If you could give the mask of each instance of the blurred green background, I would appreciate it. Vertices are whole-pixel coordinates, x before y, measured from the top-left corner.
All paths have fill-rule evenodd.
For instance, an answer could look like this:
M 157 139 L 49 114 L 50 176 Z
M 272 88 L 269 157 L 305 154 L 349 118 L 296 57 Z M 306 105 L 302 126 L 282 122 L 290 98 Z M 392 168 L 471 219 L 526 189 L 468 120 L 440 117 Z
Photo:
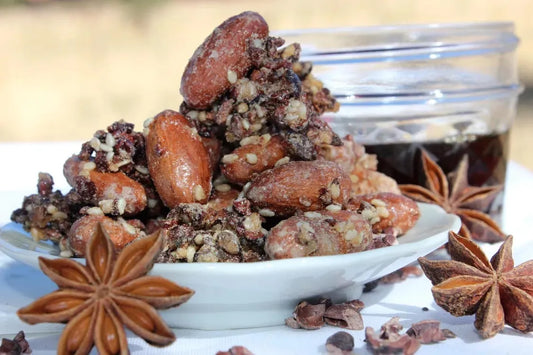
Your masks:
M 533 22 L 530 18 L 530 0 L 485 1 L 481 0 L 443 1 L 390 0 L 328 1 L 306 0 L 223 0 L 130 0 L 100 1 L 0 0 L 0 141 L 31 141 L 86 140 L 96 131 L 121 118 L 140 126 L 145 119 L 167 108 L 177 109 L 180 103 L 179 82 L 183 69 L 194 50 L 213 29 L 226 18 L 245 10 L 256 10 L 264 16 L 272 30 L 321 27 L 417 23 L 498 21 L 513 21 L 521 41 L 518 51 L 520 79 L 526 87 L 533 87 Z M 533 170 L 533 140 L 529 137 L 533 132 L 533 96 L 527 88 L 520 100 L 518 117 L 511 141 L 511 158 Z

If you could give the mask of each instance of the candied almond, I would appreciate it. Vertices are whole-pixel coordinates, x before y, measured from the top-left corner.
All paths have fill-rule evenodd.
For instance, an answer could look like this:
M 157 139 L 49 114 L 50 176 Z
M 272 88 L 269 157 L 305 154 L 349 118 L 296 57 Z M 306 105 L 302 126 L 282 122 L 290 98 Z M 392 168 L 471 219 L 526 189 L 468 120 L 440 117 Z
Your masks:
M 124 246 L 140 236 L 142 232 L 124 220 L 116 221 L 109 217 L 101 215 L 87 215 L 80 218 L 74 222 L 68 234 L 68 241 L 71 248 L 76 256 L 85 256 L 86 247 L 87 243 L 92 236 L 99 222 L 102 226 L 109 235 L 112 242 L 116 250 L 121 250 Z
M 352 196 L 345 207 L 350 210 L 359 211 L 372 225 L 374 233 L 381 233 L 391 228 L 394 230 L 395 234 L 400 235 L 404 234 L 415 225 L 420 216 L 420 212 L 418 206 L 415 201 L 403 195 L 387 192 L 379 192 L 370 194 L 358 195 Z
M 63 169 L 67 182 L 85 199 L 91 200 L 96 204 L 102 203 L 116 205 L 103 212 L 115 215 L 129 214 L 132 215 L 140 212 L 146 208 L 147 202 L 147 198 L 144 186 L 121 172 L 101 172 L 96 170 L 94 162 L 80 160 L 76 155 L 72 155 L 65 163 Z
M 230 155 L 226 155 L 227 159 L 222 161 L 221 168 L 222 172 L 229 181 L 240 184 L 244 184 L 252 179 L 252 177 L 263 171 L 271 168 L 275 166 L 276 162 L 286 156 L 288 152 L 280 136 L 272 136 L 266 143 L 248 144 L 236 148 Z
M 186 103 L 191 107 L 198 109 L 208 108 L 218 97 L 248 71 L 252 64 L 246 49 L 248 40 L 265 38 L 269 33 L 268 25 L 261 15 L 255 12 L 248 11 L 229 18 L 220 25 L 207 37 L 199 48 L 194 53 L 187 65 L 181 80 L 181 86 L 180 91 Z
M 211 175 L 210 162 L 208 152 L 196 130 L 184 116 L 177 112 L 170 110 L 165 110 L 154 117 L 149 125 L 149 129 L 146 139 L 146 152 L 150 174 L 158 193 L 167 207 L 174 208 L 180 203 L 187 203 L 194 202 L 205 203 L 211 191 Z
M 247 198 L 251 200 L 253 206 L 258 209 L 267 209 L 278 215 L 290 215 L 297 211 L 307 211 L 320 210 L 331 204 L 337 204 L 344 205 L 350 194 L 350 181 L 348 176 L 336 163 L 323 160 L 313 161 L 292 161 L 265 171 L 255 177 L 251 182 L 246 194 Z
M 273 259 L 277 259 L 323 255 L 332 255 L 350 253 L 364 250 L 372 243 L 372 233 L 370 225 L 358 213 L 344 210 L 333 212 L 325 211 L 307 212 L 303 215 L 296 215 L 281 221 L 269 231 L 265 245 L 265 252 Z

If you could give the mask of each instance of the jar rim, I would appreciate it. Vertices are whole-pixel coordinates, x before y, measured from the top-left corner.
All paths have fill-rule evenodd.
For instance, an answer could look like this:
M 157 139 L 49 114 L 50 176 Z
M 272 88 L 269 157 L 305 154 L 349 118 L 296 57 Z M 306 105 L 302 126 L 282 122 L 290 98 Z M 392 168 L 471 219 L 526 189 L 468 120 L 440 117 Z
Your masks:
M 295 42 L 301 44 L 301 59 L 327 65 L 343 63 L 352 63 L 360 61 L 401 60 L 408 60 L 426 57 L 470 56 L 483 55 L 488 53 L 513 51 L 520 41 L 514 32 L 514 22 L 501 22 L 477 22 L 385 25 L 372 26 L 315 28 L 275 31 L 274 35 L 284 38 L 287 44 Z
M 482 22 L 456 22 L 434 23 L 404 24 L 380 25 L 358 26 L 346 26 L 336 27 L 288 29 L 273 31 L 274 35 L 278 36 L 320 33 L 327 33 L 350 32 L 357 34 L 370 33 L 377 33 L 402 31 L 415 30 L 431 30 L 436 32 L 444 30 L 460 31 L 464 33 L 471 31 L 490 30 L 495 31 L 514 32 L 514 23 L 511 21 L 490 21 Z

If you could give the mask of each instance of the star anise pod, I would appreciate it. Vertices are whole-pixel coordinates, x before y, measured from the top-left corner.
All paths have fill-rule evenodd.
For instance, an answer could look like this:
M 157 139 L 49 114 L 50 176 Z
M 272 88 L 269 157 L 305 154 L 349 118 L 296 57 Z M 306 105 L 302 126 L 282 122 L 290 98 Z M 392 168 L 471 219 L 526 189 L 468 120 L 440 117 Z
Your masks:
M 26 307 L 20 309 L 17 313 L 22 320 L 31 324 L 46 322 L 68 322 L 59 340 L 57 352 L 61 354 L 87 354 L 95 344 L 100 354 L 129 354 L 124 326 L 152 345 L 163 346 L 170 344 L 175 340 L 174 334 L 161 318 L 155 308 L 161 309 L 177 306 L 186 302 L 195 292 L 158 276 L 145 276 L 152 267 L 154 259 L 161 247 L 162 237 L 159 232 L 130 244 L 117 256 L 110 239 L 100 223 L 87 245 L 86 266 L 70 259 L 50 259 L 39 257 L 39 264 L 42 271 L 58 285 L 59 289 L 42 297 Z
M 475 242 L 450 231 L 449 236 L 449 252 L 452 260 L 429 260 L 423 257 L 418 260 L 424 272 L 433 284 L 432 291 L 436 303 L 454 316 L 470 315 L 475 314 L 475 327 L 483 338 L 491 337 L 504 328 L 505 323 L 522 332 L 533 332 L 533 259 L 515 267 L 512 255 L 512 236 L 507 237 L 490 261 Z
M 502 185 L 479 187 L 468 185 L 468 157 L 465 155 L 454 172 L 450 174 L 450 183 L 439 165 L 429 157 L 428 153 L 422 150 L 422 161 L 428 189 L 418 185 L 411 184 L 399 185 L 400 189 L 403 194 L 415 200 L 440 205 L 446 212 L 458 215 L 461 219 L 462 223 L 460 234 L 468 238 L 491 243 L 502 241 L 505 235 L 494 220 L 488 215 L 482 211 L 487 209 L 496 196 L 502 190 Z M 452 185 L 450 190 L 449 183 Z

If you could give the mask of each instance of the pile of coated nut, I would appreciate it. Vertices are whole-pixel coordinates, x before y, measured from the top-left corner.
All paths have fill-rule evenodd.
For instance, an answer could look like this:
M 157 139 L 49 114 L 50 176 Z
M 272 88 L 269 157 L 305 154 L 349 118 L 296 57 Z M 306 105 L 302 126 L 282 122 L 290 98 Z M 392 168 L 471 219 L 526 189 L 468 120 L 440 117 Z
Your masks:
M 215 29 L 195 52 L 184 72 L 181 82 L 181 93 L 184 99 L 178 111 L 166 110 L 145 122 L 142 132 L 136 132 L 132 124 L 122 121 L 115 122 L 105 130 L 100 130 L 64 163 L 64 174 L 72 189 L 66 194 L 53 190 L 53 178 L 44 172 L 39 175 L 38 193 L 25 198 L 21 209 L 14 211 L 11 219 L 22 224 L 36 240 L 49 239 L 59 244 L 63 256 L 84 256 L 86 243 L 97 223 L 102 223 L 118 250 L 136 239 L 155 232 L 165 233 L 165 241 L 158 262 L 247 262 L 274 259 L 349 253 L 390 245 L 414 225 L 420 215 L 416 203 L 401 195 L 395 181 L 377 171 L 377 161 L 349 136 L 340 139 L 320 117 L 325 112 L 338 110 L 338 104 L 327 89 L 311 74 L 312 64 L 299 61 L 300 46 L 296 44 L 285 45 L 282 39 L 269 36 L 268 25 L 258 13 L 245 12 L 228 19 Z

